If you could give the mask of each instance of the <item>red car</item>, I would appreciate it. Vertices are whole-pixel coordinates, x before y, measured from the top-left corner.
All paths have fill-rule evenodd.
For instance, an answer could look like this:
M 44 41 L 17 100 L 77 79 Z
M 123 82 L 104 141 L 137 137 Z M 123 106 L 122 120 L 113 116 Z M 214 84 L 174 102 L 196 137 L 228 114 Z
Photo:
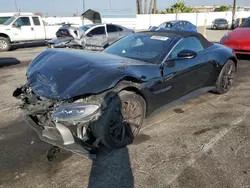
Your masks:
M 223 36 L 220 42 L 220 43 L 225 45 L 233 49 L 234 49 L 235 53 L 238 54 L 249 54 L 250 56 L 250 17 L 244 21 L 241 26 Z

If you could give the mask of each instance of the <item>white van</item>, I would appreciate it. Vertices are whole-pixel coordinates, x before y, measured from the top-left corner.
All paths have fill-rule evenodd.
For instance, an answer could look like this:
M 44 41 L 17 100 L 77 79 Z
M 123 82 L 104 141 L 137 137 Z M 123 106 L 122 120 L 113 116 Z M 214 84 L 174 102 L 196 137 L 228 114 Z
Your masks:
M 31 13 L 23 12 L 19 13 L 15 12 L 11 12 L 7 13 L 0 13 L 0 25 L 4 24 L 8 19 L 18 14 L 21 15 L 34 15 Z

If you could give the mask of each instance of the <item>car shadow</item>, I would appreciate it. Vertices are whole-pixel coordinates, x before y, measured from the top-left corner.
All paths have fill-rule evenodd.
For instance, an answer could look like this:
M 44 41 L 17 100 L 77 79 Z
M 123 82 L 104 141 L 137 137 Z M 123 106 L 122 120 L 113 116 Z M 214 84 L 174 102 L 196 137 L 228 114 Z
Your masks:
M 250 55 L 246 55 L 240 54 L 236 56 L 238 57 L 237 58 L 240 60 L 250 60 Z
M 105 188 L 113 187 L 132 188 L 134 187 L 134 179 L 132 171 L 131 166 L 128 148 L 124 147 L 119 149 L 114 149 L 114 150 L 106 148 L 102 144 L 97 153 L 97 158 L 93 161 L 90 173 L 89 179 L 88 188 L 94 188 L 98 187 Z M 121 100 L 117 94 L 117 93 L 111 91 L 107 93 L 104 97 L 104 101 L 107 101 L 108 106 L 106 107 L 108 108 L 110 104 L 110 101 L 116 98 L 115 100 L 118 100 L 116 109 L 122 110 L 122 105 Z M 125 130 L 129 136 L 132 132 L 132 130 L 126 126 L 127 127 Z M 121 122 L 126 122 L 126 120 L 122 118 Z M 125 124 L 120 124 L 123 126 Z
M 14 51 L 21 48 L 30 48 L 37 47 L 46 46 L 46 41 L 41 41 L 37 42 L 31 42 L 27 43 L 13 44 L 11 47 L 10 51 Z
M 7 66 L 16 65 L 21 63 L 18 59 L 11 57 L 3 57 L 5 58 L 0 58 L 0 68 Z
M 92 165 L 89 178 L 88 188 L 94 188 L 98 187 L 107 188 L 112 187 L 133 188 L 134 186 L 134 179 L 131 167 L 130 159 L 129 155 L 128 148 L 126 147 L 119 149 L 113 150 L 102 147 L 98 152 L 97 157 L 93 162 Z

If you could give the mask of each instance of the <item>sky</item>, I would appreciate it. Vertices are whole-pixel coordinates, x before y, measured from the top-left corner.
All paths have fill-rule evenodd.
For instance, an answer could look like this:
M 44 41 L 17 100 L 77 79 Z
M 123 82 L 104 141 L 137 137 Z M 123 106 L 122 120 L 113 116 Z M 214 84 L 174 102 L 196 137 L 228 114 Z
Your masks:
M 78 12 L 79 14 L 83 12 L 83 0 L 16 0 L 18 8 L 23 12 L 41 12 L 45 15 L 52 16 L 72 16 L 73 14 Z M 90 8 L 93 9 L 98 10 L 102 13 L 103 12 L 107 12 L 107 10 L 114 10 L 111 12 L 120 12 L 136 14 L 136 9 L 135 0 L 85 0 L 85 5 L 86 9 Z M 228 5 L 233 4 L 233 0 L 185 0 L 186 4 L 191 6 L 204 5 Z M 0 0 L 0 12 L 15 12 L 16 10 L 15 4 L 15 0 Z M 178 0 L 157 0 L 157 9 L 165 9 L 173 4 Z M 237 5 L 244 6 L 250 6 L 250 0 L 237 0 Z

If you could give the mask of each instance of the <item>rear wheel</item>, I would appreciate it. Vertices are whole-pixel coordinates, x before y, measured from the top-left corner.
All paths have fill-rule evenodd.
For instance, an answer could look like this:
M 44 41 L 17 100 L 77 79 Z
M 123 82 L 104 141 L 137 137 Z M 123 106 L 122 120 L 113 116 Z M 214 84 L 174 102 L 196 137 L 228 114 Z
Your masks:
M 215 87 L 216 87 L 215 92 L 219 94 L 223 94 L 228 92 L 232 86 L 236 75 L 236 68 L 235 64 L 232 60 L 228 60 L 223 67 L 217 80 Z
M 4 37 L 0 37 L 0 51 L 9 51 L 9 50 L 11 46 L 9 39 Z
M 104 113 L 97 122 L 93 125 L 91 125 L 91 129 L 93 134 L 96 138 L 100 138 L 102 143 L 107 147 L 112 149 L 124 147 L 132 142 L 134 138 L 138 133 L 142 125 L 144 118 L 146 105 L 144 99 L 140 96 L 132 92 L 126 91 L 122 91 L 115 97 L 111 99 Z

